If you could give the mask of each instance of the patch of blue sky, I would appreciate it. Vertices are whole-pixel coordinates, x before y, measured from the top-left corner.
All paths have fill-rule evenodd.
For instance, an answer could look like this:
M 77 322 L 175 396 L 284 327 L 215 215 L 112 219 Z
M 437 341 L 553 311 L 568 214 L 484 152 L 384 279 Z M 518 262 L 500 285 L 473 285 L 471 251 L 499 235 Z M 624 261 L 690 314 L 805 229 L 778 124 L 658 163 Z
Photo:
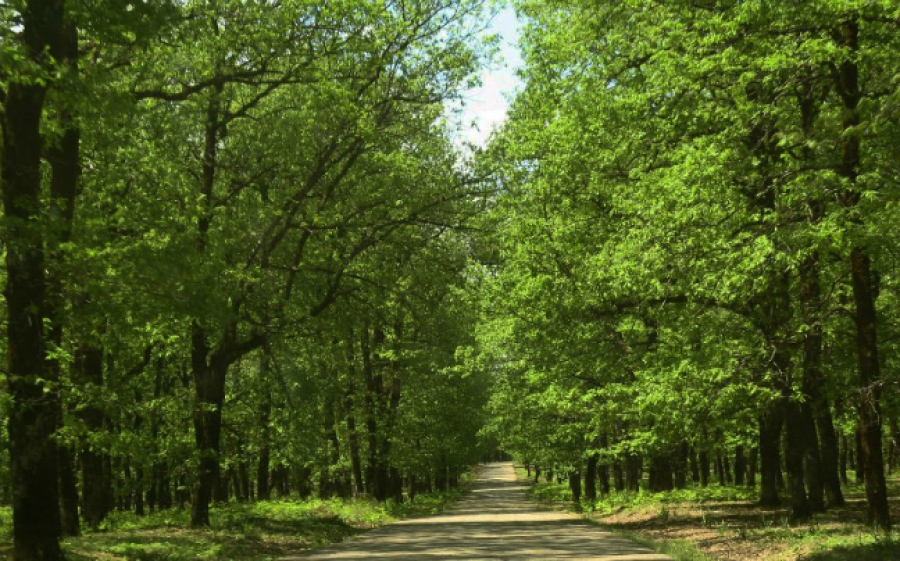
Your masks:
M 510 103 L 522 83 L 516 74 L 517 69 L 522 68 L 523 62 L 518 46 L 520 26 L 514 10 L 505 2 L 500 10 L 492 19 L 484 31 L 484 36 L 496 35 L 499 39 L 497 56 L 481 70 L 479 86 L 464 91 L 461 103 L 448 107 L 448 116 L 455 132 L 454 141 L 458 148 L 467 153 L 469 147 L 481 147 L 485 146 L 492 132 L 506 120 Z

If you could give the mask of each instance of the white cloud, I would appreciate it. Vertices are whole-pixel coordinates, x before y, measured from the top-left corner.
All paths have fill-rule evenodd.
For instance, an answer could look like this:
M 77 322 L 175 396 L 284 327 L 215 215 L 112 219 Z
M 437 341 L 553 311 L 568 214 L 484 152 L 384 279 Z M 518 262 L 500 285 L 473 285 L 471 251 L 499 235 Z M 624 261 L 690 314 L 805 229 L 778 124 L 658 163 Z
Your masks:
M 502 124 L 506 119 L 510 101 L 521 81 L 515 76 L 515 70 L 523 64 L 517 47 L 518 35 L 518 23 L 512 9 L 507 6 L 492 21 L 487 33 L 496 33 L 501 37 L 501 43 L 498 62 L 482 71 L 481 78 L 481 85 L 465 92 L 458 120 L 459 131 L 456 143 L 461 147 L 466 143 L 484 146 L 493 130 Z

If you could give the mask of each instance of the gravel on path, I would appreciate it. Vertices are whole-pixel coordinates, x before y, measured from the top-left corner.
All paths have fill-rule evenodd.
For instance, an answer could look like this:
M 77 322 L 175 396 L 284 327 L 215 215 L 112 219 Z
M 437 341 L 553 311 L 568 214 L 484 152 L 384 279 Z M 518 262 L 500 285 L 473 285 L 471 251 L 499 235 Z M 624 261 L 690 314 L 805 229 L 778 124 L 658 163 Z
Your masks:
M 323 548 L 309 554 L 287 558 L 283 561 L 339 560 L 346 561 L 379 560 L 526 560 L 661 561 L 672 561 L 671 557 L 656 553 L 645 547 L 591 524 L 572 514 L 539 510 L 525 495 L 525 487 L 517 483 L 512 463 L 494 463 L 479 466 L 472 490 L 453 507 L 441 515 L 407 520 L 374 530 L 336 545 Z

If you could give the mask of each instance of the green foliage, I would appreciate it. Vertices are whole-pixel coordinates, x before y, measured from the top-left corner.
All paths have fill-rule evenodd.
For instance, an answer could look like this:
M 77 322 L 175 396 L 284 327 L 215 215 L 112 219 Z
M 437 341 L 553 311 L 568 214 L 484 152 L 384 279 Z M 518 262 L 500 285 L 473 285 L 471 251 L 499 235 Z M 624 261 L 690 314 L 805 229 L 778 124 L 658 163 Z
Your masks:
M 340 541 L 367 529 L 385 525 L 399 519 L 438 513 L 459 498 L 461 490 L 440 493 L 418 494 L 414 501 L 380 503 L 370 500 L 283 500 L 253 503 L 231 503 L 213 508 L 211 516 L 212 526 L 207 530 L 188 530 L 191 515 L 185 510 L 163 510 L 140 517 L 128 512 L 113 512 L 98 531 L 65 541 L 66 552 L 74 559 L 138 559 L 148 561 L 170 561 L 200 559 L 261 561 L 274 559 Z M 9 539 L 11 532 L 9 507 L 0 510 L 0 544 Z

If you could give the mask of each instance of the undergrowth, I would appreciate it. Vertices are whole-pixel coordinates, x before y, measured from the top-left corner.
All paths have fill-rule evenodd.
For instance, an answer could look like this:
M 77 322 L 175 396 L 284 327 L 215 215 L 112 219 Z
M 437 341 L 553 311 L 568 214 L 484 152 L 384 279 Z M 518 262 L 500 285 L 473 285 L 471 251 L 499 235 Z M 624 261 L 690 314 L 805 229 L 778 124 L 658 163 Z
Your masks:
M 832 509 L 802 521 L 792 521 L 787 507 L 766 510 L 755 505 L 756 491 L 748 488 L 716 485 L 657 493 L 646 492 L 613 492 L 593 503 L 574 504 L 567 483 L 543 482 L 530 486 L 529 494 L 532 499 L 548 506 L 581 512 L 586 518 L 681 561 L 707 561 L 715 559 L 835 561 L 849 559 L 856 561 L 884 561 L 900 559 L 900 532 L 885 533 L 864 524 L 865 506 L 862 487 L 850 484 L 845 490 L 848 506 Z M 889 484 L 891 498 L 900 494 L 900 482 L 893 478 Z M 897 502 L 892 500 L 893 517 L 897 519 Z
M 210 513 L 210 527 L 206 529 L 191 529 L 189 511 L 175 509 L 160 511 L 141 516 L 128 512 L 113 512 L 97 531 L 64 540 L 63 545 L 69 559 L 79 561 L 90 559 L 109 561 L 131 560 L 142 561 L 230 560 L 241 561 L 267 561 L 340 541 L 369 529 L 387 524 L 399 519 L 438 513 L 460 496 L 463 491 L 450 491 L 441 493 L 419 494 L 414 501 L 381 503 L 366 499 L 343 500 L 339 499 L 279 500 L 251 503 L 230 503 L 213 507 Z M 0 508 L 0 557 L 11 548 L 11 508 Z

